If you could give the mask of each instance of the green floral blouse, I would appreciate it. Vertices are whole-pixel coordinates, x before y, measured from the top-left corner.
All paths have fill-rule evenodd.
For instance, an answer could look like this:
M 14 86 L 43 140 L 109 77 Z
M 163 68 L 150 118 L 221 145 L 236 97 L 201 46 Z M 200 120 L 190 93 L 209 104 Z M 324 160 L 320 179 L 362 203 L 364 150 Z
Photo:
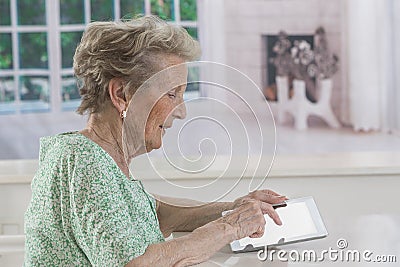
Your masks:
M 144 253 L 148 245 L 164 241 L 163 235 L 160 230 L 155 208 L 155 199 L 144 190 L 140 182 L 126 177 L 113 160 L 101 147 L 81 134 L 75 132 L 46 137 L 41 139 L 39 168 L 32 182 L 32 198 L 25 216 L 25 232 L 26 236 L 25 253 L 25 266 L 123 266 L 136 257 Z

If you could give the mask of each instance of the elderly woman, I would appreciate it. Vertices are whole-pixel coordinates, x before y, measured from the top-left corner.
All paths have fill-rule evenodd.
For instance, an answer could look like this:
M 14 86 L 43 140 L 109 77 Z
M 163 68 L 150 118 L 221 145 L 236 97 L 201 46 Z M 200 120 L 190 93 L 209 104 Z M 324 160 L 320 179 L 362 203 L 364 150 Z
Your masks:
M 184 85 L 178 86 L 161 95 L 152 107 L 145 124 L 143 146 L 137 145 L 127 157 L 123 142 L 123 126 L 130 123 L 129 117 L 138 115 L 127 112 L 129 103 L 146 80 L 162 70 L 196 59 L 199 54 L 199 46 L 183 28 L 169 25 L 153 16 L 146 16 L 129 21 L 115 22 L 95 22 L 88 25 L 74 56 L 74 72 L 80 81 L 82 101 L 78 109 L 79 114 L 89 113 L 87 127 L 79 132 L 71 132 L 41 139 L 39 168 L 32 182 L 32 199 L 25 216 L 26 245 L 25 266 L 187 266 L 207 260 L 211 255 L 230 242 L 248 236 L 257 237 L 263 234 L 265 222 L 263 214 L 268 214 L 277 224 L 281 223 L 271 204 L 280 203 L 287 198 L 268 190 L 255 191 L 232 202 L 216 203 L 205 203 L 199 206 L 187 207 L 174 206 L 170 204 L 180 199 L 168 199 L 168 204 L 146 192 L 141 183 L 133 178 L 127 167 L 132 157 L 160 148 L 162 136 L 166 127 L 171 127 L 173 119 L 186 117 L 183 101 Z M 190 231 L 186 236 L 165 241 L 165 237 L 174 231 Z M 221 217 L 221 211 L 233 209 L 231 213 Z M 128 140 L 128 147 L 132 147 L 136 140 Z M 145 89 L 142 94 L 151 98 L 150 94 Z

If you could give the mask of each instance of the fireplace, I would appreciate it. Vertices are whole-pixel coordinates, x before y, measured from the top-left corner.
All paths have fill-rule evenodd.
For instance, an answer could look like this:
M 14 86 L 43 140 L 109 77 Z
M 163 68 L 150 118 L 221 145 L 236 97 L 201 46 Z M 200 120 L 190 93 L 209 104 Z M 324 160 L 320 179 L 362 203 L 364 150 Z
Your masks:
M 274 47 L 278 40 L 278 35 L 268 35 L 262 35 L 262 40 L 264 53 L 263 60 L 266 67 L 262 71 L 262 85 L 263 91 L 265 96 L 268 101 L 277 101 L 276 87 L 276 83 L 275 78 L 277 75 L 277 70 L 272 60 L 276 55 L 273 50 Z M 288 35 L 287 38 L 293 46 L 294 42 L 303 40 L 310 44 L 312 50 L 314 47 L 314 34 L 308 34 L 298 35 Z M 312 102 L 316 101 L 315 97 L 306 90 L 306 95 L 308 99 Z M 290 89 L 292 86 L 293 77 L 289 76 Z M 312 82 L 315 82 L 314 78 Z M 288 95 L 291 95 L 290 91 Z

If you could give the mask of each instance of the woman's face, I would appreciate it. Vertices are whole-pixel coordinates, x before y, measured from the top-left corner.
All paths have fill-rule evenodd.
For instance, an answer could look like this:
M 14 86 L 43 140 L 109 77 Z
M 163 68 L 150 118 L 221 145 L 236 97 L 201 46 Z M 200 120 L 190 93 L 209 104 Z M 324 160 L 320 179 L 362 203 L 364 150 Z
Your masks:
M 187 89 L 185 84 L 170 90 L 159 99 L 154 106 L 151 111 L 148 118 L 145 129 L 145 141 L 147 153 L 151 151 L 151 150 L 160 148 L 162 144 L 162 137 L 167 129 L 171 127 L 175 118 L 184 119 L 186 116 L 186 109 L 183 98 L 184 91 Z

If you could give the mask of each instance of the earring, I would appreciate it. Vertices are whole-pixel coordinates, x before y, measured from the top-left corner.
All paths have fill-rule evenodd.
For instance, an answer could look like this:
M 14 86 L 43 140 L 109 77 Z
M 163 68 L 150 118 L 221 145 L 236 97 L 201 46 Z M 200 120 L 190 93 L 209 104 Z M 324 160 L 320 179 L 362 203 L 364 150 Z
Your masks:
M 120 116 L 122 119 L 126 118 L 127 114 L 126 110 L 123 110 L 120 115 Z

